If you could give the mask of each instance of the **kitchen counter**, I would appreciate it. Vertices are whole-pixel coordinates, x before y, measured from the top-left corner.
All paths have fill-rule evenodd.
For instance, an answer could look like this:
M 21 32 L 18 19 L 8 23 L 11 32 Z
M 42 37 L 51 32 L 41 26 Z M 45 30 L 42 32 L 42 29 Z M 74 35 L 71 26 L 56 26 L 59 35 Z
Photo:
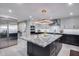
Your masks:
M 72 35 L 79 35 L 79 29 L 62 29 L 62 33 L 58 32 L 51 32 L 51 34 L 60 34 L 63 35 L 61 34 Z
M 57 56 L 57 55 L 61 49 L 62 47 L 62 43 L 58 42 L 60 41 L 60 38 L 62 35 L 48 34 L 34 34 L 36 35 L 31 35 L 30 39 L 26 39 L 26 37 L 21 37 L 26 40 L 27 40 L 27 54 L 30 56 Z
M 75 35 L 79 35 L 79 29 L 62 29 L 62 33 L 61 34 L 60 30 L 55 32 L 47 32 L 47 34 L 58 34 L 56 35 L 60 34 L 60 35 L 64 34 Z M 43 34 L 45 32 L 32 32 L 34 33 L 30 33 L 33 34 Z
M 37 34 L 39 35 L 31 35 L 30 38 L 28 38 L 24 36 L 20 37 L 20 38 L 28 41 L 38 45 L 42 47 L 46 47 L 48 45 L 61 37 L 62 35 L 49 34 L 44 34 L 46 35 L 42 34 Z
M 62 29 L 62 33 L 58 32 L 49 32 L 49 34 L 57 34 L 64 35 L 62 34 L 71 35 L 79 35 L 79 29 Z
M 75 35 L 79 35 L 79 29 L 63 29 L 63 33 L 61 34 L 68 34 Z

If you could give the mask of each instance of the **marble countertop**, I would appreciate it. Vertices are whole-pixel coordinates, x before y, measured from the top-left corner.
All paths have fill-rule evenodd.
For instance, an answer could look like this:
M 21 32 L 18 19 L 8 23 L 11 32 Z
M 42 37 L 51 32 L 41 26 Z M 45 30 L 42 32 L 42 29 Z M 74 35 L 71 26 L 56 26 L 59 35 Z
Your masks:
M 48 45 L 62 36 L 63 35 L 59 35 L 49 34 L 43 35 L 45 34 L 41 34 L 37 35 L 31 35 L 30 38 L 28 38 L 24 36 L 20 37 L 20 38 L 28 41 L 38 45 L 42 47 L 46 47 Z
M 79 35 L 79 29 L 62 29 L 63 32 L 62 33 L 58 32 L 49 32 L 51 33 L 55 33 L 53 34 L 57 33 L 62 35 L 63 34 L 75 35 Z
M 63 29 L 63 34 L 70 34 L 75 35 L 79 35 L 79 29 Z

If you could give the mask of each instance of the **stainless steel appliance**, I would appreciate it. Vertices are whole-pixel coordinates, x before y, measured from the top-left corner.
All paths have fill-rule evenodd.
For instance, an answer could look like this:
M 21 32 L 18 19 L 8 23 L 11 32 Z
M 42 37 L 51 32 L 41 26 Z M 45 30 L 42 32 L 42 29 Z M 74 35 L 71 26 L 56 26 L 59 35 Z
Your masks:
M 0 48 L 3 48 L 11 46 L 17 44 L 17 34 L 18 36 L 17 31 L 17 21 L 15 20 L 6 20 L 0 19 Z

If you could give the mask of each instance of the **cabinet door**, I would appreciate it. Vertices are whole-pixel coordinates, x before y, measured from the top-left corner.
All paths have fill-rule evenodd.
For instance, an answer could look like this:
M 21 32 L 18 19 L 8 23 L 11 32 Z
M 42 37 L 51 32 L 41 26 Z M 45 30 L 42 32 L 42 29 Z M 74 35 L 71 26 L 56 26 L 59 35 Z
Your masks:
M 66 43 L 68 44 L 75 45 L 79 45 L 79 39 L 78 41 L 79 37 L 75 35 L 68 35 L 64 38 L 66 38 Z
M 67 44 L 69 44 L 79 46 L 79 36 L 75 35 L 65 35 L 61 38 L 60 42 Z
M 32 54 L 33 56 L 33 48 L 32 43 L 28 42 L 27 43 L 27 54 L 31 56 Z
M 69 43 L 73 44 L 75 37 L 72 35 L 67 35 L 65 36 L 66 42 L 67 43 L 68 43 L 71 44 Z
M 75 45 L 79 46 L 79 36 L 77 34 L 75 37 L 75 42 L 74 40 Z
M 66 40 L 65 35 L 64 35 L 60 38 L 59 42 L 64 43 Z

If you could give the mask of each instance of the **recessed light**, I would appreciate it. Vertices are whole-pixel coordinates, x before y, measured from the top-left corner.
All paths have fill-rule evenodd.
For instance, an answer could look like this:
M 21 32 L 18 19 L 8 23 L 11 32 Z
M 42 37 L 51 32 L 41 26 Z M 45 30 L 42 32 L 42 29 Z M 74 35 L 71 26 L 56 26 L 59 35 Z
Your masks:
M 70 6 L 74 3 L 68 3 L 69 7 Z
M 72 11 L 71 13 L 70 11 L 70 15 L 73 15 Z
M 12 10 L 10 9 L 7 11 L 10 13 L 12 13 Z

